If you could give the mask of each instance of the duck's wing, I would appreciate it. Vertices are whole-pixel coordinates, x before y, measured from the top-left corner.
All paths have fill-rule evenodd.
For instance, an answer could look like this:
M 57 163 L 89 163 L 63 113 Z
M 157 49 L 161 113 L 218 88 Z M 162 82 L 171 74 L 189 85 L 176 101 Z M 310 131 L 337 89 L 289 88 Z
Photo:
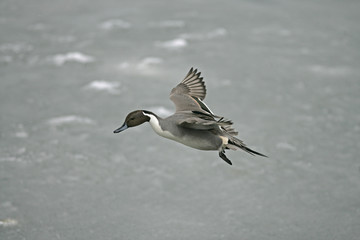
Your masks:
M 201 72 L 197 72 L 197 69 L 190 68 L 190 70 L 183 80 L 174 88 L 172 90 L 170 94 L 170 98 L 174 103 L 176 108 L 176 112 L 187 111 L 198 111 L 208 113 L 212 115 L 213 114 L 203 101 L 206 95 L 206 89 L 205 84 L 202 76 L 200 78 Z
M 218 130 L 225 131 L 232 135 L 237 135 L 237 132 L 230 126 L 233 124 L 231 120 L 227 120 L 222 117 L 214 115 L 207 105 L 203 101 L 206 94 L 206 87 L 200 72 L 198 72 L 192 68 L 190 70 L 183 80 L 174 88 L 172 90 L 170 94 L 170 98 L 174 103 L 176 107 L 176 120 L 177 124 L 183 127 L 195 129 L 200 130 Z
M 206 89 L 205 84 L 203 80 L 203 77 L 200 77 L 201 73 L 201 72 L 196 71 L 198 70 L 196 69 L 191 68 L 183 80 L 176 87 L 172 89 L 171 94 L 186 94 L 193 97 L 199 98 L 200 100 L 204 100 L 204 99 L 206 95 Z
M 230 120 L 226 119 L 222 117 L 212 115 L 201 112 L 196 111 L 193 111 L 189 112 L 184 112 L 173 114 L 179 116 L 178 119 L 177 124 L 180 126 L 187 128 L 201 130 L 217 130 L 224 131 L 233 136 L 237 135 L 237 132 L 230 126 L 234 123 Z

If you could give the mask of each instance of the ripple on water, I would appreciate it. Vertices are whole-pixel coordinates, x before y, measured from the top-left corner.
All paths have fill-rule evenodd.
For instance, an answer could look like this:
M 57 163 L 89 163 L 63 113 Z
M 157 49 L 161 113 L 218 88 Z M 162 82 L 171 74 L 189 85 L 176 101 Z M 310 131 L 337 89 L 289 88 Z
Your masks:
M 68 62 L 78 63 L 87 64 L 85 63 L 90 63 L 95 61 L 95 58 L 91 56 L 84 54 L 80 52 L 67 52 L 69 53 L 61 54 L 57 54 L 53 56 L 50 57 L 49 60 L 51 62 L 58 66 L 61 66 Z
M 94 120 L 90 119 L 90 118 L 73 115 L 69 115 L 67 116 L 63 116 L 52 118 L 47 121 L 48 123 L 49 124 L 53 126 L 59 126 L 63 125 L 76 123 L 87 124 L 93 124 L 95 123 Z
M 183 48 L 187 46 L 188 44 L 187 40 L 183 38 L 177 38 L 172 40 L 161 42 L 157 42 L 156 41 L 155 46 L 163 48 L 170 50 L 178 50 Z
M 112 94 L 116 94 L 120 93 L 119 86 L 120 88 L 120 83 L 118 82 L 111 82 L 103 80 L 95 80 L 86 85 L 85 88 L 86 89 L 97 91 L 101 91 L 106 92 Z

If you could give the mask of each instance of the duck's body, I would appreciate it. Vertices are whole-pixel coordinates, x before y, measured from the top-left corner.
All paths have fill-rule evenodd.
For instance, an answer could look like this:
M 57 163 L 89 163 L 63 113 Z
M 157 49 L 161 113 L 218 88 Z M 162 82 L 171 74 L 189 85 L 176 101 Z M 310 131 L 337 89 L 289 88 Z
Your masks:
M 188 146 L 194 148 L 201 150 L 217 150 L 221 147 L 222 143 L 222 139 L 217 135 L 213 134 L 212 132 L 201 130 L 194 129 L 183 127 L 176 123 L 183 118 L 183 114 L 174 114 L 164 119 L 161 118 L 150 112 L 145 114 L 151 117 L 149 121 L 153 129 L 157 134 L 161 136 L 178 142 Z
M 172 115 L 164 119 L 149 111 L 145 110 L 137 110 L 128 114 L 124 123 L 121 127 L 113 132 L 118 133 L 130 127 L 136 126 L 148 121 L 156 133 L 161 136 L 178 142 L 193 148 L 201 150 L 215 150 L 219 151 L 219 156 L 225 161 L 231 165 L 231 161 L 225 156 L 225 149 L 230 149 L 235 150 L 239 148 L 249 153 L 266 157 L 266 156 L 250 149 L 240 140 L 236 138 L 237 132 L 231 127 L 232 122 L 221 117 L 214 115 L 202 100 L 205 98 L 206 92 L 205 84 L 196 69 L 191 68 L 184 80 L 171 90 L 170 98 L 175 104 L 176 108 L 176 112 Z

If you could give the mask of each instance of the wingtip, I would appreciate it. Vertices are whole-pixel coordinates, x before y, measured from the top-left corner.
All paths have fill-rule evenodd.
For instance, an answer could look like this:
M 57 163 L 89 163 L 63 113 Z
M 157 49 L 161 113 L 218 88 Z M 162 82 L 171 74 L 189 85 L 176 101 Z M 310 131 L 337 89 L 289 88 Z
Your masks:
M 190 73 L 193 72 L 195 73 L 199 70 L 197 68 L 193 67 L 191 67 L 189 71 Z
M 191 67 L 188 73 L 187 73 L 185 78 L 191 75 L 191 74 L 195 74 L 197 70 L 198 69 L 194 69 L 194 67 Z

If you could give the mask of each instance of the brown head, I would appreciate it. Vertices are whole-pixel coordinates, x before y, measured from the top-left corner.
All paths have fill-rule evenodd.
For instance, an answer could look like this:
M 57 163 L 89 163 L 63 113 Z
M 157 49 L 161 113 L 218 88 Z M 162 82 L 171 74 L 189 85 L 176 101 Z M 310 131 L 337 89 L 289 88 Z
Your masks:
M 114 129 L 114 133 L 118 133 L 121 132 L 130 127 L 134 127 L 140 125 L 145 122 L 150 120 L 150 117 L 145 115 L 144 112 L 144 110 L 137 110 L 128 114 L 125 120 L 125 121 L 121 127 L 115 130 Z M 146 110 L 145 112 L 147 112 Z

